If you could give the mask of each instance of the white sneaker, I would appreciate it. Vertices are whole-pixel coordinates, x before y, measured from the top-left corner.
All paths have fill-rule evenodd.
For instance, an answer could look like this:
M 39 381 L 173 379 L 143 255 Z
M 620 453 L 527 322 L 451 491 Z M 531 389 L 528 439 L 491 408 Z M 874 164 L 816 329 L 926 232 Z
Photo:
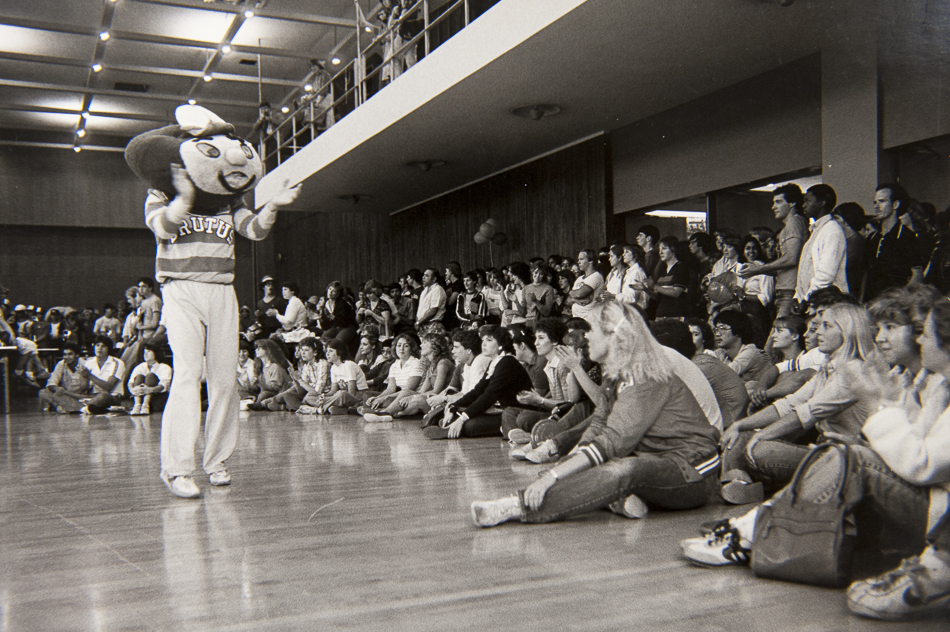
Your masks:
M 129 415 L 135 416 L 141 414 L 141 408 L 139 405 L 135 405 L 129 412 Z
M 209 475 L 209 481 L 211 485 L 216 486 L 225 486 L 230 485 L 231 481 L 231 477 L 227 470 L 222 470 L 220 471 L 214 472 Z
M 169 477 L 165 472 L 161 472 L 161 478 L 164 483 L 174 495 L 183 498 L 195 498 L 200 497 L 201 493 L 191 476 L 181 476 Z
M 751 557 L 751 544 L 742 540 L 738 530 L 734 528 L 729 528 L 716 531 L 704 538 L 692 538 L 684 540 L 680 543 L 684 556 L 696 565 L 709 567 L 731 565 L 748 565 Z
M 632 519 L 637 519 L 642 518 L 648 514 L 648 507 L 640 498 L 635 495 L 630 495 L 609 505 L 609 509 L 614 513 Z
M 478 527 L 492 527 L 507 521 L 522 518 L 523 514 L 519 498 L 517 497 L 509 497 L 491 501 L 474 501 L 471 506 L 473 520 Z

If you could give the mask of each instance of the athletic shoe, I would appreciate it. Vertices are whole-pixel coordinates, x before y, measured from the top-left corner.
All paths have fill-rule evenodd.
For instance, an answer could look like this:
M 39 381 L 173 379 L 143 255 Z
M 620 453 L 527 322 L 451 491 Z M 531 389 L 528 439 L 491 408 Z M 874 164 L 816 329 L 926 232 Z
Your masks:
M 636 519 L 643 518 L 648 512 L 648 507 L 640 498 L 635 495 L 630 495 L 625 498 L 613 502 L 607 507 L 614 513 L 632 519 Z
M 214 486 L 226 486 L 231 484 L 231 477 L 227 470 L 215 471 L 209 475 L 209 483 Z
M 307 405 L 301 405 L 295 412 L 299 415 L 313 415 L 317 414 L 317 410 L 315 407 Z
M 553 443 L 554 442 L 545 442 L 533 450 L 526 452 L 525 456 L 526 460 L 539 464 L 548 463 L 557 461 L 560 457 Z
M 393 417 L 388 414 L 381 414 L 367 413 L 363 415 L 364 420 L 368 422 L 374 422 L 378 423 L 383 422 L 389 422 L 393 421 Z
M 721 519 L 723 520 L 705 522 L 700 525 L 699 530 L 700 535 L 705 537 L 710 535 L 724 532 L 733 526 L 729 519 Z
M 340 406 L 328 406 L 327 413 L 331 415 L 343 415 L 350 414 L 348 408 Z
M 530 447 L 527 443 L 523 445 L 519 445 L 511 449 L 508 454 L 509 458 L 513 460 L 527 460 L 526 453 L 530 451 Z
M 693 538 L 681 541 L 684 556 L 696 565 L 710 567 L 729 565 L 749 565 L 751 549 L 742 545 L 741 538 L 738 531 L 731 527 L 723 532 L 712 534 L 705 538 Z
M 510 430 L 507 437 L 509 442 L 516 444 L 528 444 L 531 440 L 531 434 L 519 428 L 515 428 Z
M 169 477 L 165 472 L 161 472 L 161 478 L 164 483 L 173 494 L 182 498 L 195 498 L 200 497 L 201 493 L 191 476 L 181 476 Z
M 560 419 L 549 419 L 541 419 L 533 428 L 531 434 L 531 447 L 535 448 L 548 440 L 569 429 L 568 423 Z
M 917 618 L 940 613 L 950 612 L 950 582 L 935 580 L 925 566 L 921 564 L 919 557 L 912 557 L 904 560 L 898 568 L 880 576 L 853 583 L 848 590 L 848 607 L 853 613 L 866 617 L 893 621 Z
M 753 503 L 760 503 L 764 501 L 764 489 L 761 482 L 755 483 L 746 483 L 739 480 L 733 480 L 722 486 L 721 491 L 722 498 L 729 503 L 739 505 Z
M 473 520 L 478 527 L 490 527 L 515 519 L 520 519 L 523 514 L 519 499 L 517 497 L 501 498 L 494 501 L 474 501 L 471 506 Z

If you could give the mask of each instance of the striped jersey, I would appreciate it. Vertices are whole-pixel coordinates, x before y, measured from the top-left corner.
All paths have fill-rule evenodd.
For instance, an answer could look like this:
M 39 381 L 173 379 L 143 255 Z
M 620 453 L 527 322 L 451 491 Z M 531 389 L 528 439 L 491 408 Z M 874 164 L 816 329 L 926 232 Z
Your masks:
M 223 207 L 217 215 L 209 216 L 189 213 L 175 231 L 169 231 L 165 218 L 165 211 L 170 201 L 164 193 L 150 188 L 145 204 L 145 222 L 156 236 L 157 245 L 156 268 L 156 278 L 160 284 L 175 278 L 207 283 L 230 284 L 234 278 L 234 238 L 235 232 L 254 241 L 263 239 L 269 231 L 262 228 L 256 215 L 239 200 L 229 206 Z

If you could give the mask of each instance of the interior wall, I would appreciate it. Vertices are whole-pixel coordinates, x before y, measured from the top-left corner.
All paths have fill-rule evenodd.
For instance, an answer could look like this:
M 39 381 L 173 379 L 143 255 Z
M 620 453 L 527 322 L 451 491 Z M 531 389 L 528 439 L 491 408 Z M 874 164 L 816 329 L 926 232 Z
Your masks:
M 607 242 L 606 137 L 598 137 L 392 216 L 359 213 L 329 214 L 280 213 L 274 235 L 274 258 L 258 262 L 259 271 L 271 264 L 281 278 L 296 281 L 305 294 L 319 293 L 335 278 L 352 287 L 371 277 L 389 284 L 410 268 L 438 267 L 441 271 L 449 261 L 460 261 L 463 270 L 491 267 L 554 253 L 575 256 L 580 249 L 599 247 Z M 492 217 L 508 241 L 503 245 L 476 245 L 473 238 L 482 223 Z
M 143 210 L 147 187 L 129 168 L 121 152 L 87 151 L 78 153 L 64 149 L 2 146 L 0 152 L 0 225 L 99 227 L 140 229 L 144 227 Z
M 775 174 L 792 172 L 821 164 L 821 57 L 813 55 L 633 124 L 612 134 L 614 213 L 622 213 L 770 177 Z

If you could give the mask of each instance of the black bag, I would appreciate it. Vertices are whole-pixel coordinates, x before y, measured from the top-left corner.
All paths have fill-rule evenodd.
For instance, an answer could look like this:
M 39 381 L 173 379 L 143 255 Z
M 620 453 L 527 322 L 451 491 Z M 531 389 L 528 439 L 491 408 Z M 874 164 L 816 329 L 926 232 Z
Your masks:
M 844 587 L 849 580 L 856 531 L 851 511 L 861 499 L 863 492 L 860 476 L 852 470 L 851 454 L 847 444 L 827 443 L 815 447 L 800 464 L 791 483 L 783 490 L 782 494 L 773 498 L 773 505 L 762 505 L 757 513 L 752 549 L 751 567 L 756 576 L 787 581 L 832 587 Z M 828 451 L 838 451 L 841 456 L 841 473 L 832 497 L 825 503 L 810 502 L 799 498 L 801 482 L 811 466 Z

